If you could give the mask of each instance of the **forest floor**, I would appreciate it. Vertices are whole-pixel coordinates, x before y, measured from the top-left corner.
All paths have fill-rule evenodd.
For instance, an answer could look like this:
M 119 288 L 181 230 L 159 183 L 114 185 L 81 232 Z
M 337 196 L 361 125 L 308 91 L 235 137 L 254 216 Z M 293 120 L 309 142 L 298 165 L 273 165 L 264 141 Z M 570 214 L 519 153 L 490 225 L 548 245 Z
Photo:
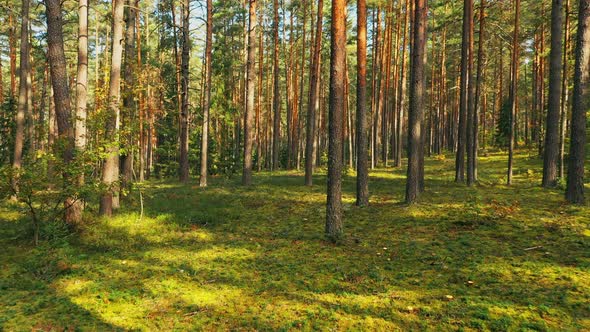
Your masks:
M 506 155 L 494 154 L 482 157 L 479 164 L 480 185 L 471 189 L 453 182 L 454 159 L 440 156 L 427 159 L 425 192 L 416 206 L 402 205 L 405 182 L 405 169 L 380 168 L 370 173 L 371 206 L 364 209 L 354 206 L 354 174 L 349 172 L 344 180 L 345 240 L 338 246 L 324 240 L 325 172 L 315 176 L 315 187 L 304 187 L 301 172 L 256 173 L 253 187 L 241 188 L 239 175 L 232 179 L 212 178 L 208 189 L 198 189 L 197 181 L 185 186 L 169 181 L 152 181 L 144 184 L 145 215 L 140 218 L 136 191 L 124 209 L 112 219 L 95 219 L 78 238 L 46 240 L 37 249 L 23 236 L 27 223 L 8 203 L 0 204 L 0 330 L 140 330 L 490 330 L 494 331 L 553 330 L 590 330 L 590 207 L 576 207 L 565 204 L 562 190 L 540 189 L 541 160 L 521 150 L 516 160 L 515 185 L 505 186 Z

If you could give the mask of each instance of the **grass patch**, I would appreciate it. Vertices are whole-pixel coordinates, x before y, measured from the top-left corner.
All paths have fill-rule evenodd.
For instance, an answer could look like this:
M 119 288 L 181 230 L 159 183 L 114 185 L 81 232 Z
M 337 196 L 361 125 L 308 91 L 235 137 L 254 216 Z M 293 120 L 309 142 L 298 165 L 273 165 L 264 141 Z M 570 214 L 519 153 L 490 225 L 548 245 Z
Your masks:
M 565 205 L 562 191 L 540 189 L 540 160 L 522 153 L 516 157 L 515 184 L 511 187 L 504 186 L 505 156 L 491 153 L 479 160 L 480 185 L 471 189 L 453 182 L 453 158 L 431 158 L 426 161 L 426 191 L 417 205 L 403 206 L 405 169 L 378 169 L 370 173 L 371 206 L 364 208 L 354 207 L 354 172 L 349 172 L 344 179 L 345 239 L 337 247 L 324 239 L 325 177 L 321 172 L 314 179 L 315 187 L 304 187 L 301 172 L 258 173 L 251 188 L 240 187 L 238 179 L 211 179 L 209 188 L 200 189 L 196 182 L 186 185 L 157 181 L 145 184 L 145 216 L 140 219 L 137 202 L 131 199 L 115 218 L 98 220 L 79 237 L 65 241 L 53 241 L 36 248 L 17 234 L 26 230 L 25 223 L 9 204 L 0 205 L 0 265 L 0 330 L 63 329 L 96 330 L 191 330 L 195 329 L 244 330 L 418 330 L 422 329 L 515 331 L 590 330 L 590 208 Z

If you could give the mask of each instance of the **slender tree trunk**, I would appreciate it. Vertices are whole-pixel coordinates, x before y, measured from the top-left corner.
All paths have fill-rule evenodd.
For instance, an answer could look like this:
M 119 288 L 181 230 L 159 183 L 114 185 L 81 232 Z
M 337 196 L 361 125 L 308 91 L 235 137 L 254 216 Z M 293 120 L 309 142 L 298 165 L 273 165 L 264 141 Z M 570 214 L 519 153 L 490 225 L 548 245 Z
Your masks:
M 274 115 L 273 130 L 273 137 L 272 170 L 275 170 L 279 168 L 280 138 L 281 110 L 280 87 L 279 48 L 279 5 L 278 0 L 274 0 L 274 5 L 273 40 L 274 44 L 273 61 L 274 72 L 273 83 L 273 111 Z
M 128 189 L 133 179 L 133 171 L 135 143 L 133 125 L 136 120 L 136 106 L 134 92 L 136 88 L 136 64 L 135 37 L 136 15 L 134 7 L 135 0 L 128 0 L 126 27 L 125 38 L 124 67 L 123 101 L 122 124 L 124 128 L 123 133 L 123 145 L 125 148 L 121 156 L 121 191 L 120 196 L 124 195 L 125 189 Z
M 189 21 L 190 13 L 190 0 L 183 0 L 182 11 L 183 18 L 182 31 L 182 45 L 181 68 L 181 102 L 180 125 L 180 152 L 179 165 L 180 169 L 179 173 L 181 182 L 186 183 L 189 179 L 189 162 L 188 158 L 189 142 L 188 138 L 189 134 L 189 73 L 190 51 Z
M 568 90 L 568 75 L 567 66 L 568 62 L 569 30 L 570 21 L 569 8 L 570 10 L 569 0 L 565 0 L 565 6 L 564 4 L 565 12 L 564 37 L 563 54 L 563 69 L 561 93 L 560 124 L 559 154 L 559 172 L 558 177 L 563 179 L 565 174 L 565 165 L 564 161 L 565 143 L 567 128 L 568 99 L 569 95 Z
M 515 10 L 512 52 L 511 71 L 511 86 L 510 91 L 511 111 L 510 122 L 509 145 L 509 155 L 507 175 L 507 184 L 511 186 L 513 175 L 513 158 L 515 141 L 516 125 L 517 103 L 518 70 L 519 46 L 518 36 L 519 32 L 519 22 L 520 0 L 514 0 Z
M 539 156 L 544 156 L 544 136 L 545 134 L 543 128 L 542 121 L 545 108 L 545 75 L 546 69 L 545 42 L 545 26 L 542 22 L 540 29 L 540 35 L 539 39 L 540 45 L 539 56 L 538 91 L 538 100 L 539 104 L 538 107 L 538 125 L 539 129 L 538 144 Z M 542 16 L 543 18 L 545 13 L 544 9 L 544 5 L 542 5 Z
M 485 88 L 484 86 L 485 82 L 484 78 L 485 54 L 484 44 L 486 31 L 485 30 L 485 8 L 487 4 L 486 0 L 480 0 L 479 23 L 479 33 L 477 63 L 477 71 L 475 85 L 475 95 L 473 109 L 474 114 L 473 127 L 474 144 L 472 154 L 474 159 L 472 164 L 473 170 L 473 177 L 474 181 L 478 181 L 478 172 L 477 172 L 479 140 L 478 141 L 479 125 L 479 114 L 482 113 L 484 135 L 482 140 L 485 148 L 485 102 L 481 102 L 482 94 L 485 101 Z M 479 112 L 480 104 L 481 103 L 482 112 Z
M 402 31 L 403 36 L 400 72 L 400 79 L 397 100 L 397 120 L 398 126 L 396 136 L 397 134 L 397 149 L 396 147 L 397 154 L 395 160 L 395 167 L 401 167 L 402 163 L 403 148 L 404 116 L 406 92 L 407 82 L 406 84 L 407 76 L 406 72 L 407 60 L 407 48 L 409 32 L 407 32 L 410 13 L 410 9 L 409 0 L 405 0 L 405 8 L 404 21 Z
M 138 181 L 143 182 L 145 178 L 145 168 L 146 136 L 146 132 L 145 128 L 146 122 L 146 99 L 144 91 L 145 83 L 147 80 L 147 75 L 143 72 L 142 59 L 142 43 L 141 30 L 141 19 L 139 7 L 139 0 L 135 0 L 135 6 L 136 8 L 135 12 L 136 16 L 135 20 L 136 26 L 135 28 L 136 32 L 137 48 L 136 53 L 137 69 L 139 74 L 138 79 L 138 84 L 140 87 L 138 94 L 139 106 L 138 104 L 139 122 L 139 134 L 138 141 L 139 145 L 138 154 L 139 159 L 138 176 Z M 149 38 L 149 33 L 145 36 Z M 144 16 L 147 20 L 148 15 Z M 146 21 L 146 26 L 149 24 Z
M 112 142 L 108 142 L 106 150 L 107 156 L 102 168 L 102 182 L 106 189 L 101 196 L 99 211 L 101 215 L 111 216 L 113 210 L 119 207 L 118 185 L 119 175 L 119 134 L 120 110 L 121 65 L 122 61 L 124 20 L 123 15 L 125 0 L 114 0 L 112 39 L 112 55 L 110 77 L 108 100 L 109 100 L 108 114 L 106 126 L 106 137 Z
M 78 152 L 84 151 L 87 143 L 86 130 L 87 106 L 88 80 L 88 0 L 79 0 L 78 9 L 78 17 L 79 21 L 78 28 L 78 58 L 76 86 L 76 107 L 75 130 L 75 141 Z M 83 174 L 79 179 L 80 183 L 84 182 Z
M 78 7 L 78 57 L 76 87 L 76 111 L 74 132 L 75 138 L 75 145 L 77 153 L 83 153 L 86 147 L 87 142 L 86 133 L 87 105 L 88 77 L 88 0 L 79 0 Z M 76 201 L 69 210 L 71 219 L 80 220 L 82 210 L 84 206 L 82 201 Z M 84 175 L 82 172 L 78 177 L 78 185 L 84 184 Z
M 251 185 L 252 181 L 252 156 L 253 134 L 253 127 L 252 129 L 255 107 L 255 99 L 256 77 L 255 69 L 256 59 L 256 32 L 257 28 L 256 9 L 257 0 L 248 0 L 249 4 L 248 48 L 247 57 L 247 66 L 246 70 L 247 80 L 247 93 L 246 106 L 244 114 L 244 157 L 242 181 L 242 185 Z
M 584 168 L 586 137 L 586 113 L 590 106 L 590 98 L 588 89 L 590 68 L 589 64 L 590 60 L 590 0 L 580 0 L 579 4 L 578 27 L 575 62 L 573 95 L 572 100 L 572 116 L 570 132 L 571 138 L 568 169 L 568 173 L 566 193 L 565 197 L 570 203 L 579 204 L 583 204 L 585 200 L 584 193 Z
M 447 85 L 446 80 L 446 53 L 447 29 L 445 25 L 442 34 L 442 43 L 440 73 L 439 105 L 440 111 L 440 116 L 437 122 L 438 140 L 437 150 L 437 154 L 441 154 L 442 150 L 445 145 L 445 137 L 444 133 L 445 123 L 447 107 L 446 97 L 448 92 L 446 90 Z M 446 126 L 450 125 L 447 121 Z
M 382 82 L 383 49 L 382 47 L 383 43 L 381 17 L 381 8 L 377 6 L 376 23 L 376 34 L 374 48 L 373 74 L 372 113 L 372 131 L 371 154 L 371 169 L 373 169 L 377 166 L 379 157 L 379 152 L 380 137 L 379 132 L 380 110 L 381 98 L 383 94 L 381 88 L 384 82 Z
M 474 58 L 474 29 L 473 6 L 473 1 L 471 4 L 469 20 L 469 41 L 468 52 L 467 89 L 467 125 L 466 142 L 467 164 L 467 185 L 470 186 L 474 185 L 475 181 L 475 149 L 476 151 L 475 143 L 476 139 L 475 124 L 475 119 L 477 118 L 474 101 L 475 89 L 474 91 L 475 86 L 473 78 Z
M 346 53 L 346 0 L 332 0 L 331 45 L 330 79 L 329 124 L 328 180 L 327 192 L 326 233 L 331 240 L 335 241 L 342 237 L 343 230 L 341 191 L 341 181 L 343 158 L 342 154 L 343 134 L 343 115 L 344 105 Z
M 213 12 L 213 5 L 212 0 L 207 0 L 206 40 L 205 57 L 205 89 L 202 108 L 203 108 L 203 122 L 202 129 L 201 152 L 200 186 L 201 187 L 207 187 L 208 165 L 208 142 L 209 120 L 212 76 L 211 72 L 212 68 L 212 48 Z M 258 158 L 260 159 L 260 154 L 258 154 Z
M 73 128 L 71 122 L 71 106 L 67 76 L 63 37 L 62 24 L 61 2 L 58 0 L 46 0 L 47 36 L 48 49 L 47 54 L 50 66 L 56 117 L 57 121 L 57 128 L 59 139 L 63 141 L 64 145 L 61 152 L 64 164 L 69 164 L 72 160 L 75 147 Z M 70 206 L 75 202 L 74 198 L 70 197 L 65 200 L 65 210 L 64 220 L 70 224 L 78 223 L 80 219 L 73 219 L 80 216 L 79 214 L 72 214 L 68 211 Z M 64 179 L 64 186 L 73 185 L 68 182 L 70 177 L 68 173 L 64 171 L 62 175 Z
M 380 128 L 381 134 L 381 157 L 384 167 L 387 167 L 388 147 L 388 122 L 389 120 L 388 115 L 389 91 L 390 81 L 391 59 L 392 27 L 390 15 L 390 9 L 389 6 L 386 10 L 385 31 L 385 36 L 383 45 L 382 62 L 381 68 L 383 68 L 384 79 L 380 89 L 380 102 L 379 104 L 381 116 L 381 124 Z
M 553 187 L 557 184 L 559 153 L 559 124 L 561 91 L 562 55 L 563 21 L 562 23 L 563 0 L 552 0 L 551 29 L 551 40 L 549 78 L 548 111 L 547 109 L 543 175 L 542 185 L 546 188 Z
M 468 129 L 469 114 L 468 109 L 468 102 L 469 72 L 469 58 L 470 32 L 472 28 L 473 6 L 473 0 L 464 0 L 463 19 L 462 42 L 461 60 L 460 101 L 459 117 L 458 144 L 456 156 L 455 171 L 455 182 L 463 182 L 465 179 L 465 157 Z
M 312 177 L 313 175 L 315 154 L 314 151 L 314 143 L 316 136 L 316 114 L 319 107 L 320 78 L 321 68 L 322 23 L 323 17 L 323 0 L 318 0 L 317 19 L 313 51 L 313 55 L 311 63 L 311 70 L 309 98 L 307 117 L 305 160 L 305 185 L 310 187 L 313 183 Z
M 307 0 L 302 0 L 301 5 L 303 10 L 302 17 L 302 26 L 301 49 L 301 57 L 300 74 L 299 72 L 300 77 L 299 94 L 298 111 L 300 118 L 301 124 L 304 120 L 303 112 L 304 102 L 305 72 L 306 46 L 306 38 L 307 10 Z M 297 165 L 298 171 L 300 167 L 300 162 L 301 156 L 304 152 L 303 146 L 303 140 L 300 140 L 300 131 L 298 131 L 298 142 Z M 313 56 L 312 50 L 310 50 L 310 63 Z M 310 24 L 313 28 L 313 19 Z M 300 126 L 299 129 L 303 128 L 303 126 Z M 313 171 L 313 163 L 312 165 L 312 173 Z M 311 67 L 310 70 L 311 73 Z
M 426 0 L 414 0 L 414 8 L 412 23 L 412 30 L 413 40 L 411 44 L 411 56 L 409 101 L 408 144 L 408 163 L 406 187 L 406 203 L 411 204 L 415 202 L 422 190 L 422 180 L 424 165 L 423 155 L 424 151 L 423 126 L 424 110 L 424 91 L 425 79 L 424 75 L 425 61 L 425 53 L 427 21 L 427 9 Z
M 29 0 L 22 0 L 22 8 L 21 12 L 22 16 L 21 31 L 20 58 L 20 73 L 19 92 L 17 110 L 15 122 L 16 124 L 16 128 L 14 142 L 14 151 L 12 167 L 16 170 L 18 170 L 22 167 L 23 151 L 25 140 L 25 119 L 27 111 L 27 101 L 28 97 L 27 80 L 30 68 L 29 61 L 29 22 Z M 16 176 L 13 180 L 13 185 L 16 190 L 18 190 L 18 181 Z M 32 110 L 28 110 L 30 113 Z
M 264 70 L 264 58 L 263 35 L 264 35 L 262 27 L 259 32 L 259 41 L 258 50 L 259 54 L 258 73 L 258 97 L 256 107 L 256 130 L 257 162 L 257 170 L 260 171 L 262 170 L 263 162 L 263 151 L 262 147 L 264 141 L 262 135 L 263 134 L 262 127 L 262 116 L 263 94 Z M 259 18 L 259 24 L 263 27 L 264 17 L 262 14 Z
M 293 87 L 295 86 L 295 91 L 297 86 L 293 79 L 294 61 L 294 36 L 293 32 L 294 28 L 294 19 L 293 11 L 291 11 L 289 29 L 289 35 L 288 52 L 286 41 L 287 40 L 286 27 L 285 10 L 283 13 L 283 22 L 285 22 L 283 26 L 283 39 L 285 42 L 284 50 L 285 58 L 285 79 L 286 101 L 286 111 L 287 115 L 286 128 L 286 133 L 287 139 L 286 150 L 287 158 L 285 168 L 287 169 L 291 169 L 293 164 L 292 161 L 294 152 L 293 145 L 295 129 L 294 116 L 296 112 L 295 108 L 297 107 L 296 94 Z
M 9 47 L 10 69 L 10 95 L 12 98 L 16 98 L 16 66 L 17 62 L 16 39 L 16 22 L 13 11 L 10 11 L 8 19 L 9 41 Z

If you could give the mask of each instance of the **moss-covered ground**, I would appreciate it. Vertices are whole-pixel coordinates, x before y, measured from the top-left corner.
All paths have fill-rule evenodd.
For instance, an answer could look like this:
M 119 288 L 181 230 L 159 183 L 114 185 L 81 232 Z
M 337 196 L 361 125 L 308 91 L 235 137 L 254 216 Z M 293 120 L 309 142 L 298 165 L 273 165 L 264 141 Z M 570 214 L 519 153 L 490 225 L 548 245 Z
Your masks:
M 28 223 L 9 203 L 0 204 L 0 331 L 75 330 L 90 331 L 135 330 L 395 330 L 590 331 L 590 207 L 573 207 L 564 202 L 562 190 L 540 189 L 541 164 L 538 158 L 521 151 L 516 161 L 515 185 L 505 186 L 506 155 L 482 156 L 479 164 L 480 184 L 472 189 L 453 182 L 453 157 L 427 158 L 426 191 L 418 204 L 408 207 L 402 203 L 405 183 L 405 169 L 381 168 L 370 173 L 371 206 L 364 208 L 354 206 L 355 175 L 349 172 L 344 180 L 345 238 L 338 246 L 324 240 L 325 176 L 321 171 L 315 178 L 315 187 L 304 187 L 301 172 L 256 173 L 253 187 L 241 187 L 238 179 L 211 178 L 209 188 L 200 189 L 196 182 L 184 186 L 171 181 L 154 181 L 144 184 L 145 215 L 140 218 L 137 192 L 132 193 L 124 209 L 111 219 L 91 219 L 82 234 L 62 240 L 45 241 L 37 248 L 23 235 Z

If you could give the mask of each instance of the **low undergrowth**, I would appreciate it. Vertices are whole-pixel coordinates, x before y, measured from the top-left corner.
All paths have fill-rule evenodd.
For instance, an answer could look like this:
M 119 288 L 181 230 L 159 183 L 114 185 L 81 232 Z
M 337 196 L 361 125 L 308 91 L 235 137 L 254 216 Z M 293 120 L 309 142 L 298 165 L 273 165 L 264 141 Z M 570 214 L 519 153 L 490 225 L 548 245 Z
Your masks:
M 0 204 L 0 266 L 0 330 L 198 330 L 447 330 L 538 331 L 590 329 L 590 208 L 565 205 L 562 191 L 540 189 L 540 161 L 521 152 L 516 160 L 515 183 L 511 188 L 504 185 L 505 156 L 492 154 L 481 158 L 479 165 L 480 184 L 473 189 L 453 182 L 453 158 L 432 157 L 427 160 L 426 191 L 416 206 L 402 205 L 405 169 L 380 168 L 370 173 L 371 206 L 364 208 L 354 206 L 354 173 L 349 171 L 344 180 L 345 240 L 337 247 L 324 239 L 325 176 L 319 171 L 313 188 L 303 186 L 302 174 L 294 171 L 256 174 L 253 187 L 240 187 L 238 179 L 211 178 L 210 187 L 202 190 L 195 182 L 188 185 L 159 181 L 147 182 L 143 187 L 145 214 L 140 216 L 137 195 L 131 193 L 124 209 L 111 219 L 94 219 L 79 236 L 59 237 L 35 247 L 21 233 L 26 231 L 26 220 L 8 203 Z

